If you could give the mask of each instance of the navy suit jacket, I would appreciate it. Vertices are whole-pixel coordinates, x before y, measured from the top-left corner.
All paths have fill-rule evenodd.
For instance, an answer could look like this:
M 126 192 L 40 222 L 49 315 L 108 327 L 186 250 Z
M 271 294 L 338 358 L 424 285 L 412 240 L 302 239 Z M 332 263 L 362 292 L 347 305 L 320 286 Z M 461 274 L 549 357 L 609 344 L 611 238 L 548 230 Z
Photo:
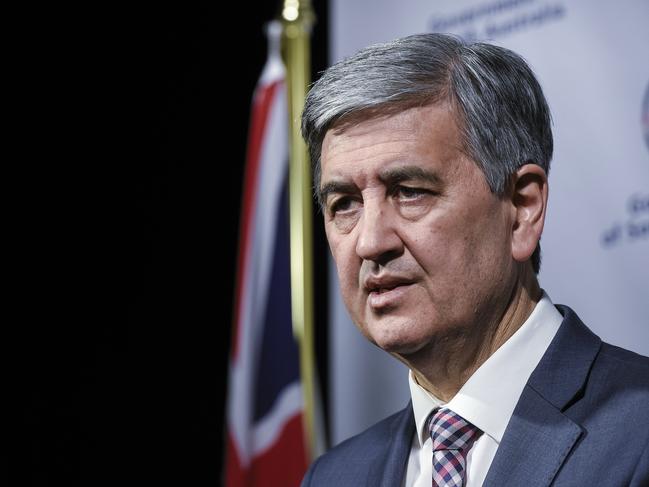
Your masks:
M 649 487 L 649 359 L 603 342 L 585 326 L 569 307 L 557 306 L 564 319 L 555 337 L 525 386 L 513 413 L 483 485 L 492 487 L 591 486 L 605 487 L 612 486 Z M 303 481 L 302 486 L 360 487 L 400 487 L 405 477 L 407 462 L 415 429 L 412 407 L 409 403 L 406 408 L 329 451 L 312 464 Z

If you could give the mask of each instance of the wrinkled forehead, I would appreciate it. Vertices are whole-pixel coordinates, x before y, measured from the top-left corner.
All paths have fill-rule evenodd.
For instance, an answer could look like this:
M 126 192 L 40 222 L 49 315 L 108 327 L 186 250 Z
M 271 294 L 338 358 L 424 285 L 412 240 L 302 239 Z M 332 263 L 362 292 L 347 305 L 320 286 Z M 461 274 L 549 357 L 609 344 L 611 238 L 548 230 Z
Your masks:
M 447 105 L 436 104 L 428 106 L 411 108 L 392 115 L 383 115 L 357 121 L 342 128 L 336 127 L 329 130 L 323 144 L 320 186 L 329 184 L 333 180 L 353 180 L 381 179 L 380 175 L 395 172 L 412 174 L 412 169 L 417 168 L 423 172 L 438 171 L 448 172 L 463 155 L 461 148 L 461 137 L 454 121 L 454 115 Z
M 339 120 L 331 127 L 327 131 L 322 142 L 321 153 L 321 159 L 324 163 L 333 156 L 338 156 L 340 151 L 348 151 L 361 148 L 368 144 L 382 144 L 387 150 L 394 148 L 394 144 L 410 145 L 419 147 L 427 144 L 434 145 L 438 147 L 449 146 L 456 150 L 462 147 L 462 136 L 456 121 L 457 117 L 454 108 L 448 103 L 437 103 L 423 106 L 409 107 L 404 109 L 387 112 L 383 111 L 375 111 L 351 114 L 344 118 Z
M 398 102 L 389 102 L 369 107 L 358 108 L 347 112 L 334 118 L 324 134 L 323 138 L 331 131 L 335 134 L 343 133 L 349 128 L 365 122 L 369 122 L 392 117 L 415 108 L 422 108 L 434 106 L 443 106 L 452 113 L 454 120 L 458 127 L 463 126 L 461 112 L 451 98 L 447 97 L 441 98 L 437 97 L 435 98 L 431 97 L 425 98 L 419 97 L 411 100 L 405 99 Z

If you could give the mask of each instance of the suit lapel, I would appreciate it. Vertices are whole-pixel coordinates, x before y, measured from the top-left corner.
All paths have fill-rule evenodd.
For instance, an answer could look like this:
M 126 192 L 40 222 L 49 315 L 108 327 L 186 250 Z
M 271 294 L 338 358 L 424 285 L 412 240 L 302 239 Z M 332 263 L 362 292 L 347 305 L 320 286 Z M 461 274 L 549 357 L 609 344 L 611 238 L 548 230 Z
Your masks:
M 485 480 L 484 486 L 523 485 L 530 487 L 548 486 L 582 432 L 581 428 L 565 416 L 556 408 L 547 402 L 529 386 L 526 386 L 507 428 L 505 434 Z
M 558 332 L 525 387 L 506 429 L 501 443 L 485 480 L 484 486 L 521 485 L 532 487 L 549 486 L 582 433 L 582 428 L 565 415 L 564 411 L 579 398 L 587 380 L 589 371 L 601 345 L 600 339 L 589 330 L 569 308 L 558 306 L 559 311 L 564 315 L 564 320 Z
M 390 436 L 390 442 L 386 448 L 385 454 L 381 459 L 380 463 L 373 468 L 368 479 L 367 486 L 378 487 L 391 487 L 400 486 L 405 475 L 408 458 L 411 446 L 412 439 L 415 432 L 415 422 L 411 402 L 408 406 L 397 415 L 391 429 Z

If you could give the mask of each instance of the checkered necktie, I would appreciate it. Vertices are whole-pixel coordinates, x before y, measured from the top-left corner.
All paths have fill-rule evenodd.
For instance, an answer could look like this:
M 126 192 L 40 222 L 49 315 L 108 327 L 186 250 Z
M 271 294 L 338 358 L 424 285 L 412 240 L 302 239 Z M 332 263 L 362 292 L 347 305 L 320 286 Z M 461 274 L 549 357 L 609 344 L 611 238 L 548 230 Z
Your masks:
M 440 408 L 434 412 L 429 422 L 428 428 L 432 439 L 433 451 L 433 487 L 464 487 L 467 453 L 482 432 L 477 428 L 452 411 L 446 408 Z

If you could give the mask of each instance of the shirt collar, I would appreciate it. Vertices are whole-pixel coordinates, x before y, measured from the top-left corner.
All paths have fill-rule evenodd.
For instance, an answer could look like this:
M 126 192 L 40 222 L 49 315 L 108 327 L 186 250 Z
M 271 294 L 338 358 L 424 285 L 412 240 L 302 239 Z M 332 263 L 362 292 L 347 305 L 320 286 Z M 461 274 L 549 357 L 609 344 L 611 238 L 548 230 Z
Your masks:
M 562 316 L 554 306 L 547 294 L 543 291 L 543 296 L 522 326 L 493 354 L 480 366 L 446 406 L 480 429 L 499 443 L 525 385 L 548 347 L 563 320 Z M 435 397 L 418 384 L 414 379 L 413 373 L 409 371 L 409 383 L 420 448 L 428 437 L 428 433 L 425 429 L 427 418 L 434 409 L 444 405 L 443 401 Z
M 444 405 L 443 401 L 437 398 L 426 390 L 416 382 L 413 372 L 410 370 L 408 375 L 412 406 L 415 419 L 417 435 L 420 449 L 428 436 L 425 426 L 426 421 L 431 412 L 435 409 Z

